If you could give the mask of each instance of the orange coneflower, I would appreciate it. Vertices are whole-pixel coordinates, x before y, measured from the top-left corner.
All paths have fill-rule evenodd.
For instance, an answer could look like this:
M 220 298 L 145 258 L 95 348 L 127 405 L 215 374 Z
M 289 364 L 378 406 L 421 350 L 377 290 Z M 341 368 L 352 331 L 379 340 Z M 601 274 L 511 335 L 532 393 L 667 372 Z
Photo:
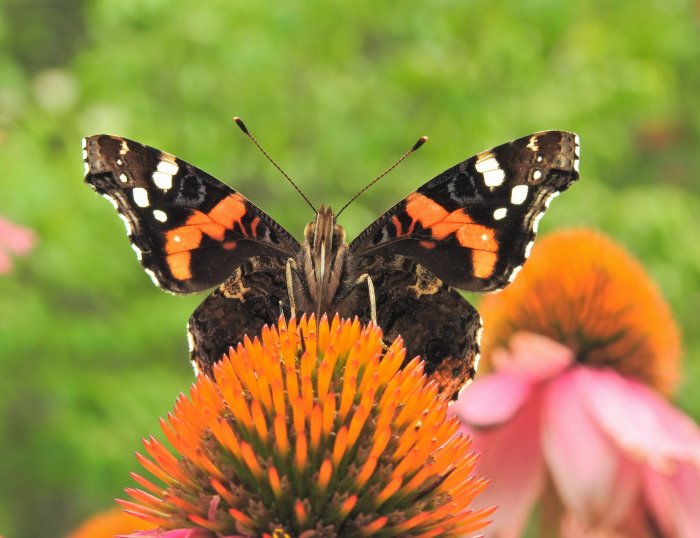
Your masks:
M 680 354 L 679 334 L 669 307 L 640 264 L 614 243 L 598 232 L 579 230 L 555 234 L 539 242 L 525 269 L 519 274 L 515 283 L 499 294 L 487 297 L 480 306 L 484 324 L 483 352 L 486 357 L 495 348 L 505 346 L 515 331 L 526 331 L 546 336 L 574 350 L 577 362 L 594 366 L 609 366 L 624 375 L 635 377 L 665 394 L 670 394 L 678 382 Z
M 460 421 L 447 417 L 447 400 L 439 395 L 435 383 L 427 381 L 417 357 L 402 368 L 405 352 L 400 338 L 383 352 L 381 330 L 375 326 L 363 327 L 356 321 L 317 321 L 312 317 L 264 328 L 260 339 L 247 339 L 214 367 L 214 379 L 199 375 L 189 398 L 181 397 L 162 427 L 176 455 L 153 437 L 144 442 L 149 457 L 138 455 L 140 462 L 161 484 L 133 475 L 142 489 L 127 489 L 134 502 L 120 501 L 128 511 L 159 526 L 166 536 L 186 536 L 185 529 L 197 529 L 205 536 L 464 536 L 484 526 L 492 510 L 471 511 L 468 505 L 486 484 L 471 474 L 476 458 L 466 437 L 456 434 Z
M 487 490 L 475 503 L 499 503 L 490 531 L 493 536 L 521 536 L 535 502 L 540 504 L 541 536 L 589 538 L 604 536 L 647 538 L 662 536 L 689 538 L 700 536 L 700 428 L 658 394 L 668 394 L 678 380 L 679 335 L 669 309 L 638 263 L 620 248 L 599 233 L 583 230 L 555 234 L 539 242 L 518 279 L 502 293 L 483 301 L 485 359 L 490 359 L 493 373 L 479 378 L 460 398 L 454 408 L 464 422 L 464 431 L 473 433 L 475 446 L 482 454 L 477 469 L 492 480 Z

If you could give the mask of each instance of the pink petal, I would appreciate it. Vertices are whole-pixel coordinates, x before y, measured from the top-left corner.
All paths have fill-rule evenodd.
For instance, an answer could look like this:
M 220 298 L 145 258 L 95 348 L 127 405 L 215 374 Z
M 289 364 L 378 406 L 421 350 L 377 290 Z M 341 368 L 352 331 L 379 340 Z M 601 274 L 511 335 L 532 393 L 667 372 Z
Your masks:
M 0 274 L 5 274 L 9 273 L 12 267 L 12 262 L 10 256 L 6 254 L 3 250 L 0 250 Z
M 0 216 L 0 249 L 9 251 L 21 255 L 26 254 L 33 246 L 35 242 L 35 233 L 29 229 L 15 224 Z
M 531 385 L 527 379 L 515 375 L 495 373 L 477 379 L 462 391 L 458 399 L 451 407 L 452 412 L 458 414 L 463 421 L 474 426 L 489 426 L 498 425 L 512 418 L 515 413 L 520 409 L 530 394 Z
M 484 429 L 471 429 L 464 425 L 463 431 L 472 436 L 474 450 L 480 454 L 475 471 L 477 476 L 484 476 L 490 481 L 483 493 L 476 497 L 471 506 L 475 509 L 497 506 L 486 535 L 504 538 L 520 536 L 523 532 L 531 509 L 542 488 L 544 477 L 544 471 L 540 443 L 540 420 L 541 398 L 538 390 L 532 395 L 512 419 L 498 426 Z
M 35 242 L 35 235 L 32 230 L 16 225 L 6 219 L 0 217 L 0 274 L 5 274 L 9 273 L 12 267 L 12 261 L 10 255 L 12 253 L 19 255 L 24 255 L 32 248 Z
M 128 535 L 122 535 L 115 537 L 118 538 L 190 538 L 216 538 L 216 533 L 200 528 L 184 528 L 182 529 L 171 530 L 167 531 L 158 529 L 141 531 Z
M 525 377 L 533 381 L 541 381 L 553 378 L 559 375 L 574 362 L 574 354 L 571 349 L 554 340 L 538 334 L 520 331 L 514 334 L 510 339 L 508 345 L 509 350 L 499 349 L 495 350 L 492 356 L 492 362 L 496 371 Z
M 544 455 L 553 480 L 565 506 L 585 523 L 596 523 L 605 522 L 611 524 L 626 513 L 638 487 L 639 476 L 634 467 L 627 465 L 612 443 L 598 427 L 584 405 L 584 396 L 590 389 L 589 378 L 581 373 L 587 367 L 576 367 L 552 382 L 548 388 L 543 403 L 543 427 L 542 440 Z
M 586 405 L 598 425 L 613 439 L 616 444 L 634 458 L 647 463 L 659 470 L 672 469 L 676 461 L 689 461 L 700 468 L 700 428 L 690 419 L 671 405 L 655 392 L 637 380 L 620 376 L 617 372 L 607 369 L 588 369 L 581 374 L 587 378 L 586 383 L 589 389 L 585 394 Z
M 651 469 L 646 470 L 644 489 L 645 497 L 655 521 L 663 536 L 673 536 L 679 538 L 697 538 L 700 534 L 700 470 L 694 465 L 684 463 L 677 466 L 676 470 L 671 474 L 661 473 Z

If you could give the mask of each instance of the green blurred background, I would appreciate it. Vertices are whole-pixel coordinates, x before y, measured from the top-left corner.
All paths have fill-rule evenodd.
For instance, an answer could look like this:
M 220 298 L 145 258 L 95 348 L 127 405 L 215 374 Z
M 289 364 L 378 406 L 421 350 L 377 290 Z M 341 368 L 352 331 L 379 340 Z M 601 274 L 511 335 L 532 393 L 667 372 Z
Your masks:
M 578 131 L 582 142 L 581 182 L 554 203 L 541 228 L 545 232 L 582 224 L 604 230 L 638 256 L 662 288 L 681 324 L 687 349 L 679 405 L 698 419 L 700 411 L 699 277 L 700 66 L 699 5 L 687 0 L 624 2 L 507 1 L 353 2 L 296 1 L 275 3 L 217 0 L 201 3 L 167 0 L 4 0 L 0 6 L 0 214 L 36 230 L 40 242 L 0 283 L 0 534 L 8 537 L 61 536 L 91 513 L 113 505 L 137 465 L 132 454 L 191 381 L 184 326 L 202 296 L 177 298 L 155 289 L 136 261 L 114 210 L 83 184 L 80 138 L 100 132 L 119 134 L 174 153 L 221 178 L 246 194 L 298 237 L 312 214 L 306 205 L 235 127 L 230 118 L 238 114 L 315 203 L 327 202 L 336 208 L 424 134 L 432 139 L 422 150 L 351 206 L 341 219 L 351 237 L 403 195 L 444 169 L 478 151 L 537 130 L 562 129 Z

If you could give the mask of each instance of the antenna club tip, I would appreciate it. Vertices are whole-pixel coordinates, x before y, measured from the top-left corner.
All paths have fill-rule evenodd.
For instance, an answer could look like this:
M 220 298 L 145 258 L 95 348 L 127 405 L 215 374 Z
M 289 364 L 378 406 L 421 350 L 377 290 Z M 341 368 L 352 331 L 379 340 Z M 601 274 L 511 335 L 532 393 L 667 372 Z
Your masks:
M 426 136 L 422 136 L 413 146 L 411 151 L 415 151 L 421 147 L 429 138 Z
M 234 117 L 233 120 L 238 126 L 246 135 L 250 134 L 246 126 L 240 117 Z

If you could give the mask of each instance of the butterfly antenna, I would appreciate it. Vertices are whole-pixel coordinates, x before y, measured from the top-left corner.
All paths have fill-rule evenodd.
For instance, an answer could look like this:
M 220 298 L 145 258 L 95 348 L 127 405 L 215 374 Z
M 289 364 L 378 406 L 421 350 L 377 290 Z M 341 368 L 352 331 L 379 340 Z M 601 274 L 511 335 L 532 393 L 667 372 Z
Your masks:
M 238 117 L 234 117 L 233 119 L 238 126 L 245 135 L 248 136 L 263 154 L 275 167 L 291 184 L 311 208 L 317 214 L 317 210 L 296 184 L 281 168 L 270 156 L 250 132 L 242 120 Z
M 336 215 L 336 218 L 357 198 L 381 179 L 395 168 L 408 156 L 416 151 L 428 140 L 428 136 L 423 136 L 413 145 L 414 146 L 401 156 L 397 161 L 358 192 L 340 209 Z

